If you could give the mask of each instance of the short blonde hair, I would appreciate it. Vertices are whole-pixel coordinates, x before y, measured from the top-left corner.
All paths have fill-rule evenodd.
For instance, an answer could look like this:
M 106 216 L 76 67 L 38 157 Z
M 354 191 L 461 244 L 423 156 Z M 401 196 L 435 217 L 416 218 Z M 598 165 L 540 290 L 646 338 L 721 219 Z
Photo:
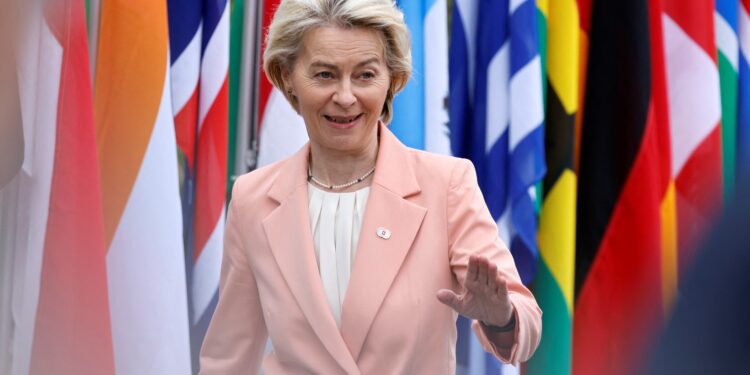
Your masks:
M 384 44 L 384 58 L 390 74 L 390 84 L 381 116 L 385 124 L 389 123 L 392 118 L 394 96 L 403 89 L 410 77 L 412 68 L 409 33 L 402 12 L 397 8 L 392 0 L 282 0 L 276 11 L 266 37 L 266 48 L 263 55 L 263 67 L 269 80 L 282 91 L 295 110 L 299 111 L 297 100 L 285 90 L 282 76 L 283 70 L 291 71 L 300 52 L 303 38 L 308 31 L 317 27 L 330 26 L 371 29 L 381 33 Z

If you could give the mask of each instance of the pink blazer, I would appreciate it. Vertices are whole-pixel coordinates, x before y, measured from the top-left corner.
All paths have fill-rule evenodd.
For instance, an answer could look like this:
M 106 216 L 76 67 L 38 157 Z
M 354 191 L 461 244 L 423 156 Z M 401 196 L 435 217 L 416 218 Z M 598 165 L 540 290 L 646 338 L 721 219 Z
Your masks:
M 227 218 L 219 300 L 202 348 L 200 362 L 202 374 L 256 374 L 261 364 L 265 374 L 455 374 L 456 312 L 437 301 L 436 292 L 443 287 L 460 291 L 470 253 L 490 257 L 508 280 L 517 320 L 514 345 L 508 357 L 503 357 L 475 321 L 473 328 L 484 348 L 506 362 L 517 363 L 527 360 L 538 346 L 541 333 L 541 311 L 532 295 L 521 283 L 510 253 L 498 237 L 496 226 L 483 200 L 472 164 L 466 160 L 431 154 L 407 148 L 384 126 L 380 124 L 380 143 L 377 161 L 350 281 L 342 307 L 341 328 L 337 326 L 327 305 L 316 263 L 309 220 L 306 173 L 309 145 L 289 158 L 242 176 L 235 183 Z M 375 234 L 380 226 L 391 230 L 391 237 L 385 240 Z M 268 336 L 274 349 L 263 357 Z

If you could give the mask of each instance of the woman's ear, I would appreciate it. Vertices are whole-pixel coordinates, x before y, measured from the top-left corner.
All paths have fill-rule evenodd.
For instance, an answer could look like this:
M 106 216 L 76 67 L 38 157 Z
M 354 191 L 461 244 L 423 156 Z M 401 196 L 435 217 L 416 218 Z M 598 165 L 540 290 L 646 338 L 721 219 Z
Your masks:
M 291 78 L 291 73 L 288 69 L 284 68 L 281 72 L 281 76 L 284 87 L 283 88 L 287 95 L 291 96 L 293 91 L 292 89 Z
M 283 90 L 283 94 L 294 109 L 299 115 L 299 111 L 297 99 L 295 95 L 292 83 L 291 76 L 291 71 L 287 69 L 283 69 L 281 72 L 281 78 L 283 86 L 281 89 Z

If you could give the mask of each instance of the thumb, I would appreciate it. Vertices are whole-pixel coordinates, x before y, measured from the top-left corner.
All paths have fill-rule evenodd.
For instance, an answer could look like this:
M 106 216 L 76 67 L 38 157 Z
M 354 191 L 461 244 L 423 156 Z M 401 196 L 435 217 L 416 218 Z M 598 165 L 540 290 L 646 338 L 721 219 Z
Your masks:
M 461 297 L 451 290 L 447 289 L 442 289 L 437 292 L 437 299 L 442 303 L 456 310 L 457 310 L 461 302 Z

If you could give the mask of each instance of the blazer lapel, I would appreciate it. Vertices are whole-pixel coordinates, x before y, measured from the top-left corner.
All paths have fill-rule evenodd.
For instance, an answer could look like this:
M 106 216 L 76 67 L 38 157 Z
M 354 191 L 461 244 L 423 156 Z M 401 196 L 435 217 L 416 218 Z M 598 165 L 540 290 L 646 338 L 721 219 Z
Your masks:
M 354 360 L 358 358 L 369 329 L 418 232 L 427 210 L 403 198 L 420 192 L 409 156 L 409 152 L 382 123 L 380 129 L 380 144 L 376 169 L 365 212 L 354 265 L 342 309 L 341 333 Z M 381 227 L 391 230 L 391 236 L 387 239 L 382 238 L 375 233 Z
M 281 205 L 263 220 L 263 225 L 271 250 L 284 278 L 310 325 L 325 347 L 346 373 L 358 373 L 359 371 L 345 344 L 327 305 L 314 254 L 313 240 L 308 217 L 308 202 L 306 180 L 305 181 L 307 157 L 310 146 L 304 148 L 286 162 L 267 194 Z

